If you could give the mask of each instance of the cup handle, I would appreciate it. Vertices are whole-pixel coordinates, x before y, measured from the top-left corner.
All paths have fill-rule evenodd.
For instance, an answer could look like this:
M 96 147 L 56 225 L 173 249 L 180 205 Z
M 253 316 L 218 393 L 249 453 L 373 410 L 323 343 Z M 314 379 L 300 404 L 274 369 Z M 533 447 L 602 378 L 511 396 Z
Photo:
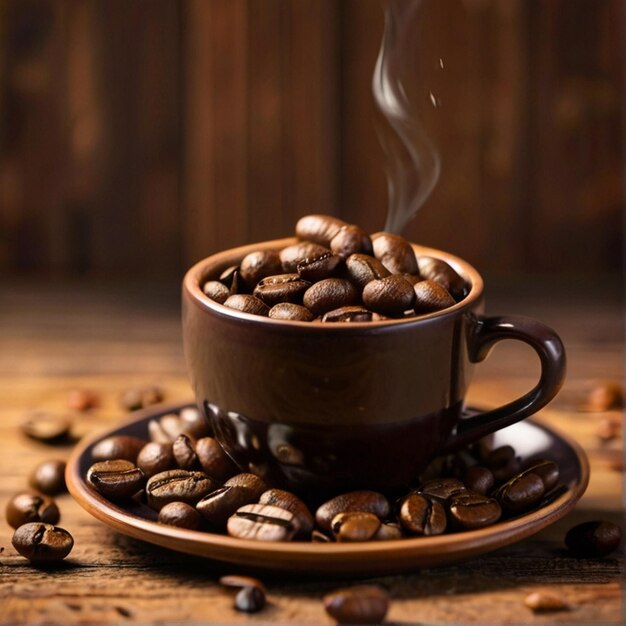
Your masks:
M 468 353 L 471 363 L 482 362 L 488 355 L 495 343 L 505 339 L 513 339 L 521 341 L 531 346 L 539 356 L 541 364 L 541 376 L 535 387 L 519 398 L 500 407 L 461 420 L 452 436 L 444 447 L 443 454 L 452 452 L 495 431 L 519 421 L 536 412 L 552 400 L 562 386 L 566 368 L 566 359 L 564 346 L 558 335 L 549 327 L 533 319 L 521 316 L 473 316 L 469 319 L 471 324 L 468 334 Z

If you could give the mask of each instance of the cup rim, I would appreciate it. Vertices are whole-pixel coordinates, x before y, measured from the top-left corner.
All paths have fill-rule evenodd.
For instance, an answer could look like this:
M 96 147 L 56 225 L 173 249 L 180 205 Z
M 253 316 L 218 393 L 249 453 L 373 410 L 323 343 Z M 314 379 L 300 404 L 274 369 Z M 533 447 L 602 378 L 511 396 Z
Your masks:
M 276 319 L 257 315 L 229 308 L 208 298 L 200 286 L 207 280 L 211 267 L 221 271 L 237 263 L 248 253 L 259 250 L 274 249 L 278 250 L 298 242 L 297 237 L 288 237 L 243 245 L 218 252 L 202 259 L 189 268 L 183 279 L 183 293 L 189 296 L 193 302 L 203 310 L 214 315 L 256 324 L 270 328 L 307 329 L 313 332 L 325 331 L 332 332 L 348 332 L 407 326 L 420 324 L 430 320 L 455 316 L 462 310 L 470 307 L 481 298 L 484 287 L 483 279 L 476 269 L 466 261 L 450 253 L 437 249 L 410 242 L 416 254 L 435 257 L 451 265 L 470 285 L 470 291 L 463 300 L 448 308 L 430 313 L 399 319 L 342 323 L 326 323 L 316 320 L 310 322 Z

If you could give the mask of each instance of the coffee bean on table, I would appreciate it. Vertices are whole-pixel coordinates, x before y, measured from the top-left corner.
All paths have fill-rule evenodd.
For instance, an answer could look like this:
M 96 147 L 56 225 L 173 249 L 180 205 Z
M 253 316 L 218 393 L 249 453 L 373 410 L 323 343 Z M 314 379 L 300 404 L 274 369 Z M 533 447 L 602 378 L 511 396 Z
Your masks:
M 504 484 L 495 492 L 494 497 L 498 500 L 504 511 L 508 514 L 517 514 L 525 512 L 529 510 L 540 501 L 545 492 L 544 484 L 540 476 L 531 472 L 525 472 L 514 477 Z
M 437 478 L 423 482 L 419 489 L 419 492 L 443 503 L 446 503 L 451 497 L 466 492 L 466 487 L 462 482 L 454 478 Z
M 260 589 L 265 593 L 267 593 L 265 585 L 259 580 L 250 576 L 240 575 L 225 575 L 220 577 L 219 582 L 223 586 L 236 589 L 240 589 L 246 587 L 256 587 Z
M 355 542 L 368 541 L 374 538 L 381 526 L 381 521 L 377 516 L 371 513 L 361 512 L 346 512 L 337 514 L 331 522 L 331 529 L 335 537 L 338 542 Z
M 254 295 L 246 294 L 233 294 L 224 302 L 224 306 L 232 309 L 251 314 L 263 316 L 267 316 L 269 312 L 269 307 L 262 301 Z
M 285 273 L 266 277 L 259 282 L 254 289 L 253 294 L 270 307 L 282 302 L 301 303 L 304 294 L 311 285 L 309 281 L 305 280 L 297 273 Z
M 378 624 L 383 622 L 389 608 L 389 595 L 384 589 L 376 585 L 358 585 L 351 587 L 337 590 L 324 596 L 323 602 L 326 612 L 340 624 Z
M 371 281 L 383 278 L 390 275 L 389 271 L 379 260 L 372 256 L 364 254 L 352 254 L 347 258 L 345 263 L 347 276 L 354 285 L 361 290 Z
M 306 307 L 293 303 L 284 302 L 274 305 L 270 310 L 268 316 L 272 319 L 299 321 L 309 322 L 313 320 L 314 316 Z
M 314 315 L 318 316 L 334 309 L 355 304 L 358 299 L 358 294 L 354 286 L 348 280 L 340 278 L 327 278 L 316 283 L 309 287 L 304 294 L 303 299 L 303 303 Z
M 202 288 L 205 295 L 210 299 L 221 304 L 225 302 L 231 294 L 229 288 L 221 282 L 213 280 L 205 282 Z
M 27 414 L 21 422 L 19 427 L 22 433 L 32 439 L 46 443 L 56 443 L 61 441 L 68 437 L 72 425 L 72 421 L 69 417 L 52 412 L 46 411 L 32 411 Z
M 119 435 L 115 435 L 103 439 L 94 445 L 91 451 L 91 458 L 95 461 L 103 461 L 115 459 L 122 459 L 135 462 L 140 451 L 144 446 L 146 441 L 135 436 Z
M 151 477 L 146 484 L 146 495 L 148 505 L 157 511 L 170 502 L 179 501 L 195 505 L 199 500 L 219 486 L 218 482 L 203 472 L 174 469 L 157 474 Z
M 405 239 L 399 235 L 386 232 L 382 232 L 372 235 L 372 240 L 374 256 L 393 274 L 414 274 L 419 275 L 419 271 L 417 262 L 414 251 L 410 243 Z
M 164 397 L 164 391 L 159 387 L 152 384 L 147 386 L 140 386 L 127 389 L 121 394 L 119 400 L 122 407 L 129 411 L 133 411 L 157 404 L 163 401 Z
M 249 290 L 252 290 L 257 283 L 265 277 L 279 274 L 283 271 L 278 251 L 272 250 L 259 250 L 248 254 L 242 259 L 239 270 L 239 275 Z
M 364 304 L 370 309 L 379 313 L 390 315 L 399 315 L 413 307 L 415 296 L 413 288 L 403 277 L 396 275 L 391 275 L 384 278 L 371 281 L 364 287 L 362 295 Z
M 258 612 L 263 609 L 266 604 L 266 598 L 264 590 L 257 586 L 245 586 L 239 590 L 235 598 L 235 608 L 239 611 L 250 613 Z
M 65 476 L 66 462 L 59 460 L 49 460 L 41 463 L 34 469 L 29 478 L 29 485 L 35 489 L 47 495 L 57 495 L 67 491 Z
M 176 463 L 179 468 L 187 470 L 200 469 L 200 464 L 191 439 L 186 434 L 180 434 L 172 445 L 172 450 Z
M 16 529 L 12 539 L 13 546 L 20 554 L 34 563 L 49 563 L 62 560 L 71 552 L 74 543 L 73 538 L 67 530 L 53 525 L 39 522 L 25 524 Z
M 390 506 L 386 497 L 382 494 L 378 492 L 366 490 L 358 490 L 339 495 L 323 503 L 317 510 L 315 514 L 315 520 L 319 528 L 327 532 L 331 530 L 331 522 L 338 513 L 359 511 L 372 513 L 382 520 L 388 517 L 390 510 Z
M 231 477 L 239 472 L 238 468 L 222 447 L 217 440 L 211 437 L 204 437 L 196 441 L 195 448 L 195 452 L 202 469 L 208 475 L 218 480 L 223 481 Z
M 486 467 L 475 465 L 467 469 L 463 476 L 462 483 L 470 490 L 485 495 L 491 491 L 495 483 L 495 479 L 493 473 Z
M 305 258 L 297 264 L 296 268 L 298 273 L 303 279 L 312 283 L 332 276 L 340 264 L 342 260 L 341 256 L 330 251 L 326 251 L 314 256 Z
M 576 556 L 588 558 L 600 558 L 609 554 L 618 548 L 622 538 L 622 530 L 617 524 L 607 521 L 591 521 L 582 523 L 570 528 L 565 537 L 565 544 Z
M 87 482 L 93 486 L 97 491 L 108 498 L 115 499 L 122 498 L 120 499 L 129 498 L 139 491 L 143 486 L 145 481 L 145 477 L 142 471 L 131 462 L 126 460 L 119 459 L 117 460 L 101 461 L 94 464 L 90 467 L 87 473 Z
M 329 245 L 332 252 L 340 257 L 344 259 L 353 254 L 362 252 L 368 254 L 372 254 L 372 243 L 370 237 L 358 225 L 348 224 L 341 227 L 335 236 L 331 240 Z
M 399 520 L 403 528 L 413 535 L 430 536 L 442 534 L 446 530 L 447 522 L 445 510 L 442 504 L 437 500 L 418 492 L 413 492 L 404 498 L 401 503 L 399 511 Z
M 298 528 L 294 514 L 286 510 L 272 505 L 250 504 L 240 508 L 228 519 L 227 526 L 228 535 L 242 539 L 252 539 L 262 541 L 287 541 L 293 538 L 297 532 Z
M 452 497 L 449 502 L 448 507 L 448 514 L 453 523 L 457 528 L 468 529 L 472 529 L 481 528 L 495 523 L 500 519 L 502 512 L 501 507 L 497 500 L 478 493 L 466 492 Z
M 296 519 L 298 526 L 298 535 L 308 536 L 313 529 L 314 521 L 313 516 L 304 502 L 293 493 L 279 489 L 274 488 L 263 492 L 259 498 L 259 504 L 266 504 L 280 507 L 293 513 Z
M 197 510 L 192 506 L 183 502 L 171 502 L 162 507 L 158 517 L 158 521 L 163 524 L 170 525 L 191 530 L 197 530 L 201 528 L 202 519 Z
M 85 412 L 91 409 L 96 408 L 100 405 L 100 398 L 98 394 L 92 390 L 86 389 L 73 389 L 68 392 L 67 403 L 68 408 L 81 412 Z
M 332 216 L 321 214 L 313 214 L 302 217 L 298 220 L 295 227 L 296 236 L 300 239 L 316 243 L 324 246 L 329 247 L 332 240 L 343 227 L 348 225 L 345 221 Z
M 525 605 L 536 613 L 560 611 L 569 609 L 569 607 L 560 596 L 550 591 L 537 591 L 529 594 L 525 597 L 524 602 Z
M 454 299 L 446 289 L 434 281 L 428 280 L 416 282 L 413 288 L 415 296 L 414 305 L 414 309 L 416 313 L 428 313 L 445 309 L 452 306 L 456 303 Z
M 174 469 L 176 464 L 171 443 L 147 442 L 137 456 L 136 464 L 142 471 L 147 478 L 170 469 Z
M 60 520 L 60 513 L 58 507 L 53 499 L 47 496 L 33 493 L 24 492 L 16 495 L 7 503 L 5 512 L 7 523 L 15 529 L 24 524 L 35 522 L 41 522 L 54 525 Z

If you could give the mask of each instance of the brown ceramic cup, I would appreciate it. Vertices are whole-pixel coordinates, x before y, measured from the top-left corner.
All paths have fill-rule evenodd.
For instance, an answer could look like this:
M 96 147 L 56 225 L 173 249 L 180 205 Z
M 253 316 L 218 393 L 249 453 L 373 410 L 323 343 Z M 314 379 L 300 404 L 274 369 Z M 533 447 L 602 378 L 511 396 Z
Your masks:
M 476 270 L 463 260 L 441 251 L 414 245 L 416 254 L 439 257 L 451 265 L 466 281 L 470 290 L 463 300 L 442 311 L 403 320 L 353 323 L 294 322 L 270 319 L 232 310 L 206 298 L 201 286 L 256 249 L 281 249 L 296 240 L 282 239 L 227 250 L 204 259 L 189 270 L 183 281 L 183 337 L 188 370 L 197 401 L 210 421 L 218 440 L 243 470 L 256 472 L 275 484 L 294 489 L 400 488 L 411 484 L 433 457 L 456 449 L 533 414 L 556 396 L 565 374 L 564 346 L 555 332 L 540 322 L 519 316 L 483 316 L 483 282 Z M 541 371 L 538 383 L 526 394 L 504 406 L 468 417 L 463 416 L 464 400 L 475 364 L 483 360 L 496 342 L 512 338 L 529 344 L 540 357 Z

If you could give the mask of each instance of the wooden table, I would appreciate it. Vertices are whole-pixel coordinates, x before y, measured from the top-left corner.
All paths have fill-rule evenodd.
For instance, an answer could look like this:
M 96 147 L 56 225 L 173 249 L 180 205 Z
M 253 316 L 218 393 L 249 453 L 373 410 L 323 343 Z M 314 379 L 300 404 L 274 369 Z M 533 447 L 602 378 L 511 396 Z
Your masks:
M 621 472 L 611 468 L 620 457 L 621 439 L 602 445 L 594 433 L 599 416 L 576 410 L 595 380 L 622 380 L 623 340 L 621 290 L 619 282 L 577 280 L 516 283 L 515 289 L 494 281 L 487 295 L 490 313 L 517 313 L 535 316 L 558 330 L 568 348 L 569 374 L 560 396 L 539 416 L 543 421 L 572 435 L 585 447 L 591 461 L 592 475 L 588 491 L 571 515 L 527 540 L 457 566 L 373 579 L 390 590 L 393 599 L 387 620 L 396 623 L 447 624 L 621 623 L 620 583 L 623 561 L 615 554 L 600 560 L 576 560 L 564 549 L 562 536 L 571 525 L 589 519 L 622 520 Z M 0 304 L 0 507 L 4 507 L 11 494 L 24 488 L 29 470 L 42 459 L 69 456 L 69 447 L 54 448 L 23 439 L 15 426 L 29 408 L 64 409 L 70 388 L 90 388 L 102 394 L 102 405 L 99 410 L 75 416 L 79 433 L 109 427 L 125 416 L 117 404 L 118 393 L 133 384 L 152 383 L 163 385 L 169 402 L 190 399 L 191 393 L 186 379 L 181 347 L 177 287 L 25 284 L 5 287 Z M 266 576 L 270 602 L 263 612 L 251 616 L 235 612 L 231 595 L 215 584 L 220 575 L 233 571 L 233 567 L 176 553 L 118 535 L 85 513 L 67 494 L 59 498 L 63 526 L 72 532 L 76 546 L 64 566 L 51 572 L 35 568 L 15 552 L 10 542 L 13 530 L 0 518 L 0 620 L 2 624 L 25 623 L 183 622 L 220 623 L 331 624 L 320 603 L 322 595 L 347 581 L 297 579 L 292 576 Z M 510 343 L 498 346 L 485 364 L 478 367 L 469 401 L 489 407 L 520 394 L 533 384 L 539 368 L 527 347 Z M 531 590 L 555 590 L 572 606 L 569 611 L 534 616 L 522 600 Z

